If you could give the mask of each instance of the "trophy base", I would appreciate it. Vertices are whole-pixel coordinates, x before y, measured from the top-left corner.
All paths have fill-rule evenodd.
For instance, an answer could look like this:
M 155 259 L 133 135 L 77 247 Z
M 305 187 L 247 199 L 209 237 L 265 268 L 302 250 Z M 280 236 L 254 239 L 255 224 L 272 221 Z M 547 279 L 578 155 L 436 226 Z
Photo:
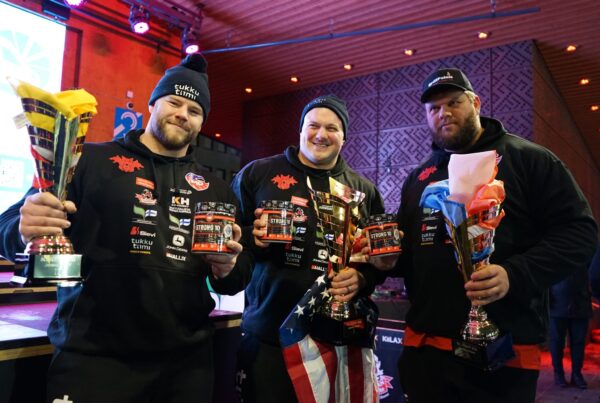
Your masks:
M 50 284 L 54 284 L 62 286 L 67 286 L 74 285 L 82 281 L 81 274 L 81 261 L 82 255 L 72 254 L 51 254 L 36 255 L 18 254 L 17 260 L 26 262 L 27 264 L 21 276 L 15 276 L 16 278 L 10 280 L 24 284 L 33 285 Z
M 493 371 L 502 367 L 505 362 L 515 357 L 515 354 L 512 347 L 512 336 L 509 334 L 504 334 L 495 340 L 486 344 L 470 342 L 466 340 L 452 339 L 452 350 L 454 357 L 462 362 L 486 371 Z
M 370 346 L 372 336 L 366 329 L 366 323 L 364 318 L 355 318 L 343 321 L 331 318 L 318 312 L 313 318 L 310 334 L 315 340 L 338 345 L 355 345 Z

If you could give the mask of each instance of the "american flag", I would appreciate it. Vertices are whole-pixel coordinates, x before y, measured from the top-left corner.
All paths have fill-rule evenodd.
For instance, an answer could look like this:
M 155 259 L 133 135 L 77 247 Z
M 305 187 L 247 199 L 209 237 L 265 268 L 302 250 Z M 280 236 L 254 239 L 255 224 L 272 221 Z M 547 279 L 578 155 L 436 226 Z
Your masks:
M 309 333 L 313 317 L 318 309 L 330 296 L 327 290 L 329 283 L 325 275 L 321 275 L 315 282 L 291 312 L 280 328 L 280 339 L 286 366 L 294 387 L 299 402 L 306 403 L 346 402 L 353 403 L 368 403 L 379 402 L 375 363 L 372 349 L 377 313 L 374 303 L 367 298 L 359 298 L 355 304 L 356 312 L 365 319 L 365 330 L 368 334 L 368 343 L 360 345 L 336 345 L 312 338 Z

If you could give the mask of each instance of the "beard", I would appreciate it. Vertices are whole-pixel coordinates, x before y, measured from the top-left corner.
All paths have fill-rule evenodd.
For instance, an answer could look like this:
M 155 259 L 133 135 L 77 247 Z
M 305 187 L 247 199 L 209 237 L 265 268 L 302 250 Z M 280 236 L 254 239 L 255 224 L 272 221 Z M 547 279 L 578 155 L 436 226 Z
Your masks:
M 436 130 L 432 128 L 433 141 L 438 147 L 444 150 L 455 151 L 461 151 L 472 145 L 473 142 L 479 130 L 478 123 L 478 117 L 474 111 L 465 119 L 463 126 L 462 124 L 457 133 L 451 136 L 443 136 L 441 133 L 441 129 Z
M 167 150 L 176 151 L 181 149 L 192 143 L 196 135 L 186 124 L 182 125 L 183 132 L 170 125 L 168 119 L 164 118 L 156 122 L 152 131 L 157 141 Z

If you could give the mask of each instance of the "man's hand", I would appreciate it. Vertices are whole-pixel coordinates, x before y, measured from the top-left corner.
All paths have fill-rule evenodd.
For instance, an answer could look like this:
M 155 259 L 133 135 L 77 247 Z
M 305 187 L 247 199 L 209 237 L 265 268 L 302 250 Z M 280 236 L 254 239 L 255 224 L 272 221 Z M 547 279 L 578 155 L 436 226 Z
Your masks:
M 379 270 L 384 271 L 388 271 L 393 269 L 396 265 L 398 259 L 400 255 L 399 253 L 385 256 L 370 256 L 370 249 L 368 245 L 368 239 L 362 237 L 361 241 L 361 254 L 366 257 L 366 261 L 372 265 Z M 400 232 L 400 236 L 403 237 L 403 232 Z
M 471 275 L 471 280 L 465 284 L 466 295 L 471 300 L 473 305 L 478 306 L 482 306 L 498 300 L 504 297 L 508 292 L 510 286 L 507 272 L 502 266 L 491 264 L 478 270 Z
M 270 244 L 262 242 L 259 238 L 266 235 L 266 225 L 267 227 L 266 217 L 262 218 L 263 209 L 258 207 L 255 211 L 255 216 L 256 218 L 253 223 L 253 228 L 252 232 L 256 246 L 263 248 L 267 248 Z
M 69 228 L 71 224 L 67 219 L 67 214 L 73 214 L 77 210 L 73 202 L 69 201 L 62 202 L 49 192 L 40 192 L 27 197 L 23 205 L 20 209 L 20 216 L 19 231 L 23 242 L 27 243 L 33 238 L 48 235 L 58 235 L 62 234 L 64 229 Z
M 366 282 L 363 275 L 354 268 L 346 267 L 346 268 L 337 273 L 331 272 L 328 278 L 332 278 L 331 287 L 328 292 L 335 297 L 336 300 L 344 302 L 349 301 L 364 287 Z
M 234 253 L 230 254 L 208 254 L 203 256 L 204 260 L 211 265 L 211 269 L 214 277 L 219 279 L 227 276 L 233 269 L 236 263 L 238 255 L 242 252 L 243 248 L 239 241 L 242 233 L 240 228 L 237 224 L 233 224 L 233 234 L 232 239 L 227 242 L 227 247 Z

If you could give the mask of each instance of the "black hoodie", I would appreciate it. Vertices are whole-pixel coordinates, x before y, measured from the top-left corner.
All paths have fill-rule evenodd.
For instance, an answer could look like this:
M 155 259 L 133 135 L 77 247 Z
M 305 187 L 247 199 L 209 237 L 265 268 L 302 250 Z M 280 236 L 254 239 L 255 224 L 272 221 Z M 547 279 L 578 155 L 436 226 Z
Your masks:
M 255 218 L 254 211 L 262 200 L 289 200 L 293 197 L 297 197 L 294 215 L 295 234 L 292 243 L 288 245 L 274 244 L 265 249 L 256 247 L 252 248 L 257 260 L 250 283 L 246 290 L 246 305 L 243 316 L 242 325 L 243 330 L 256 336 L 264 342 L 275 345 L 279 344 L 278 329 L 292 309 L 319 276 L 327 270 L 327 261 L 319 258 L 319 251 L 325 251 L 325 246 L 315 237 L 316 219 L 305 178 L 310 177 L 313 188 L 318 190 L 329 191 L 329 177 L 333 177 L 338 181 L 367 194 L 360 210 L 361 217 L 383 213 L 383 201 L 378 191 L 372 183 L 352 170 L 340 155 L 332 170 L 321 170 L 307 167 L 298 160 L 298 147 L 288 147 L 283 154 L 253 161 L 244 167 L 235 177 L 232 184 L 233 189 L 240 200 L 244 226 L 251 227 Z M 368 284 L 363 290 L 363 294 L 370 294 L 376 282 L 380 282 L 382 278 L 368 264 L 360 268 Z M 306 202 L 306 208 L 300 205 Z
M 498 173 L 496 178 L 504 182 L 506 197 L 503 207 L 506 214 L 496 231 L 494 239 L 495 250 L 491 256 L 491 263 L 501 265 L 508 273 L 510 288 L 505 297 L 484 307 L 490 317 L 501 330 L 511 332 L 516 344 L 537 344 L 545 339 L 547 315 L 547 291 L 549 286 L 576 271 L 586 270 L 595 249 L 597 230 L 587 201 L 566 167 L 557 157 L 545 148 L 506 132 L 499 121 L 481 116 L 484 133 L 468 153 L 496 150 L 498 157 Z M 418 207 L 424 187 L 430 183 L 448 178 L 448 164 L 451 154 L 433 145 L 433 152 L 429 159 L 412 171 L 404 183 L 398 218 L 401 229 L 405 232 L 403 251 L 398 267 L 399 274 L 404 276 L 411 304 L 406 323 L 415 330 L 426 334 L 453 338 L 458 336 L 461 328 L 466 321 L 469 304 L 441 213 Z
M 194 205 L 201 201 L 218 201 L 237 204 L 236 198 L 225 182 L 202 171 L 200 163 L 195 160 L 191 146 L 184 158 L 165 157 L 153 153 L 138 140 L 143 131 L 129 132 L 124 139 L 104 143 L 86 144 L 68 191 L 68 199 L 73 201 L 79 210 L 71 218 L 72 225 L 67 234 L 72 240 L 76 252 L 83 255 L 82 270 L 85 281 L 82 286 L 58 289 L 58 306 L 48 330 L 50 340 L 57 348 L 92 354 L 131 356 L 157 355 L 189 347 L 206 340 L 212 333 L 209 315 L 215 305 L 206 286 L 208 277 L 217 292 L 232 294 L 239 292 L 250 275 L 251 263 L 248 253 L 242 253 L 234 270 L 224 280 L 214 281 L 209 267 L 199 256 L 190 253 Z M 18 237 L 18 214 L 11 221 L 3 219 L 3 237 L 11 236 Z

